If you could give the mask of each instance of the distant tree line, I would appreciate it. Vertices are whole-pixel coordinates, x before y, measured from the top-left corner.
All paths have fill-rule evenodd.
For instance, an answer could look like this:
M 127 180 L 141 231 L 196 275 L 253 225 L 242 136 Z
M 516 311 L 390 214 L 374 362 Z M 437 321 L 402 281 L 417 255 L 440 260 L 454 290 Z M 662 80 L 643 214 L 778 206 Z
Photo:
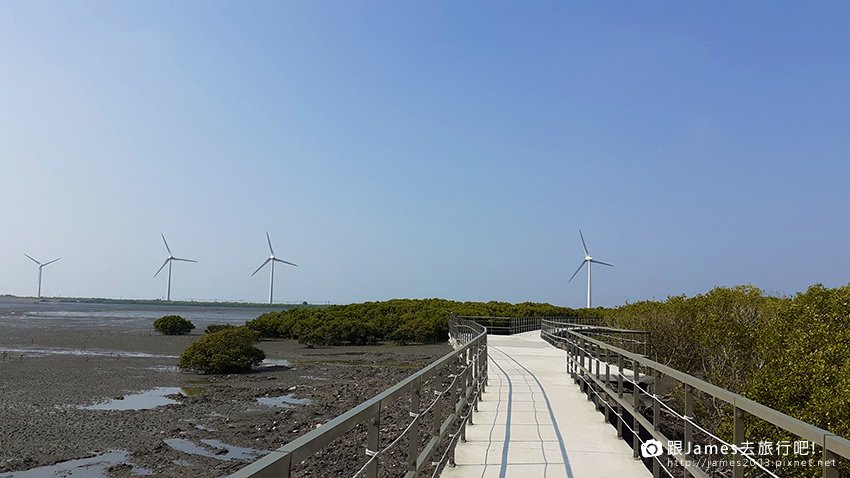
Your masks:
M 447 314 L 464 315 L 510 317 L 563 316 L 575 313 L 572 309 L 537 303 L 512 304 L 503 302 L 459 302 L 442 299 L 396 299 L 388 301 L 329 306 L 320 308 L 293 308 L 284 311 L 266 313 L 253 320 L 246 322 L 246 326 L 256 331 L 264 338 L 291 338 L 308 345 L 364 345 L 391 342 L 398 344 L 441 342 L 447 340 L 448 332 Z

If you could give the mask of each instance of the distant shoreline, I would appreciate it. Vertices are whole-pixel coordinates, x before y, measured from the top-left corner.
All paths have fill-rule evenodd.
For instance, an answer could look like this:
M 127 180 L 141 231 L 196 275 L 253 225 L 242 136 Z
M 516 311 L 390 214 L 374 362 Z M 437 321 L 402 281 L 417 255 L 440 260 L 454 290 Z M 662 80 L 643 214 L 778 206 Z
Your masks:
M 41 297 L 43 298 L 17 296 L 3 293 L 0 297 L 0 302 L 7 301 L 17 301 L 58 303 L 115 304 L 144 305 L 190 306 L 209 307 L 233 307 L 256 308 L 279 308 L 283 310 L 298 307 L 325 307 L 330 304 L 309 304 L 305 302 L 300 304 L 286 303 L 276 303 L 272 304 L 264 303 L 221 301 L 170 301 L 159 299 L 124 299 L 79 297 Z

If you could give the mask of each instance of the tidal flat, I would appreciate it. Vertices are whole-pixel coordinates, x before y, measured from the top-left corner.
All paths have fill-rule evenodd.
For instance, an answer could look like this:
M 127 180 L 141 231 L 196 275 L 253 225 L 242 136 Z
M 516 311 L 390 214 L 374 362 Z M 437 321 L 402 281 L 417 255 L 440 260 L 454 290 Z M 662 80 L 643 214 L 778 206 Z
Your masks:
M 0 302 L 0 428 L 0 478 L 51 476 L 99 477 L 106 476 L 219 476 L 228 474 L 357 405 L 451 350 L 447 344 L 422 345 L 308 348 L 292 340 L 261 341 L 260 345 L 269 360 L 250 374 L 198 375 L 177 369 L 177 358 L 184 348 L 201 336 L 207 323 L 242 323 L 264 312 L 260 309 L 148 306 L 67 304 L 4 300 Z M 332 476 L 343 471 L 338 458 L 356 453 L 361 446 L 355 441 L 338 443 L 301 468 L 301 476 Z M 151 329 L 154 318 L 175 313 L 193 320 L 197 328 L 188 336 L 162 336 Z

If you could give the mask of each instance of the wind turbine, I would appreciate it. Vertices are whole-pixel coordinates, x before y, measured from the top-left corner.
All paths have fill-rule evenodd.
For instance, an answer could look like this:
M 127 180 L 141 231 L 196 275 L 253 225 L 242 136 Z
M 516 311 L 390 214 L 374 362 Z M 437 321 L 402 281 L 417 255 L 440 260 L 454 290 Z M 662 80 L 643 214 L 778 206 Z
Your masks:
M 39 265 L 38 284 L 38 293 L 37 298 L 41 298 L 42 273 L 43 268 L 48 265 L 55 262 L 60 260 L 61 258 L 55 259 L 46 263 L 42 263 L 38 261 L 32 257 L 26 254 L 23 254 L 27 257 L 34 262 Z
M 578 268 L 568 282 L 570 282 L 578 273 L 585 264 L 587 265 L 587 308 L 591 308 L 591 265 L 595 263 L 607 266 L 613 267 L 613 265 L 593 259 L 589 253 L 580 228 L 579 230 L 581 239 L 585 254 L 585 257 Z
M 168 266 L 167 296 L 166 300 L 170 301 L 171 284 L 172 272 L 172 261 L 181 261 L 197 263 L 199 261 L 188 259 L 175 257 L 172 253 L 163 234 L 161 234 L 164 243 L 169 255 L 168 256 L 163 264 L 159 269 L 154 275 L 155 278 L 167 264 Z
M 274 263 L 279 262 L 298 267 L 297 264 L 282 260 L 275 257 L 271 241 L 268 232 L 266 232 L 267 240 L 270 251 L 270 256 L 252 273 L 252 277 L 263 268 L 266 264 L 271 263 L 270 270 L 269 297 L 269 304 L 273 303 L 274 272 Z

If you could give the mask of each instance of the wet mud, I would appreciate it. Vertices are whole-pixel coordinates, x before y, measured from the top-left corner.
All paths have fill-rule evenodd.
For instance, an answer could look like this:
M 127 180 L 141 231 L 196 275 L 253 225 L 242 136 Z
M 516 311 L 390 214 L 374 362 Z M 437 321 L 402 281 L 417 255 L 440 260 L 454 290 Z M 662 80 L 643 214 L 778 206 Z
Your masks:
M 232 472 L 366 400 L 449 351 L 448 345 L 346 347 L 309 349 L 291 340 L 265 341 L 260 344 L 270 361 L 250 374 L 203 376 L 180 371 L 176 366 L 178 354 L 202 333 L 181 337 L 159 335 L 136 324 L 128 330 L 95 322 L 58 329 L 0 321 L 0 478 L 55 476 L 89 477 L 112 476 L 221 476 Z M 360 453 L 357 436 L 334 447 L 300 468 L 300 476 L 337 476 L 322 459 L 336 462 L 347 453 Z

